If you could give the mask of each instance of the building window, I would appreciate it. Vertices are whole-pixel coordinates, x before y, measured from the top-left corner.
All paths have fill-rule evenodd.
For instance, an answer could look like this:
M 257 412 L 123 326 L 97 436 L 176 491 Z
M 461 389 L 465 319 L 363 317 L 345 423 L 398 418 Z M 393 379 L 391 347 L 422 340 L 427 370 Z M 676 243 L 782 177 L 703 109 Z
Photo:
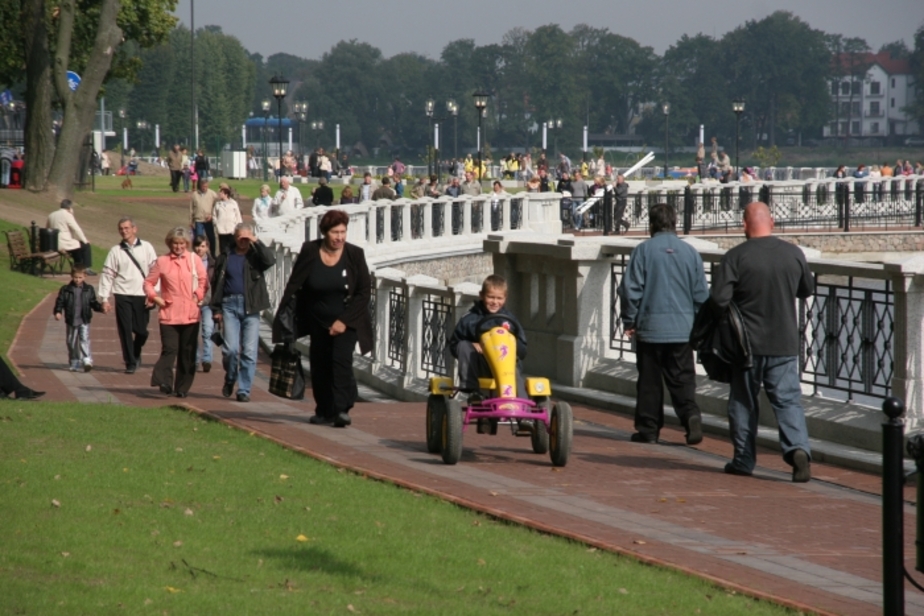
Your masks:
M 858 81 L 854 81 L 853 83 L 852 81 L 852 94 L 857 95 L 861 94 L 861 88 L 862 82 Z
M 860 104 L 862 104 L 858 101 L 853 101 L 851 104 L 851 114 L 854 116 L 859 117 L 861 114 Z
M 846 122 L 841 122 L 840 125 L 840 134 L 846 135 L 847 133 L 847 129 L 848 123 Z
M 870 84 L 870 94 L 877 95 L 881 93 L 881 86 L 880 82 L 876 81 L 872 81 Z
M 850 103 L 846 101 L 842 102 L 841 101 L 840 110 L 840 115 L 845 116 L 849 114 L 850 107 Z
M 860 123 L 859 121 L 853 121 L 851 125 L 851 130 L 852 134 L 856 135 L 860 135 L 861 134 Z
M 845 81 L 841 83 L 841 94 L 844 95 L 848 95 L 850 92 L 850 87 L 849 82 Z
M 877 101 L 870 101 L 870 116 L 874 117 L 878 117 L 880 114 L 880 103 Z
M 879 134 L 879 123 L 877 122 L 873 122 L 870 126 L 870 133 L 873 134 Z
M 891 98 L 891 100 L 890 107 L 893 108 L 895 107 L 895 98 Z
M 831 92 L 832 96 L 837 96 L 839 88 L 838 87 L 838 83 L 836 82 L 832 82 L 831 85 Z
M 891 87 L 894 89 L 896 86 L 896 81 L 894 77 L 891 80 Z

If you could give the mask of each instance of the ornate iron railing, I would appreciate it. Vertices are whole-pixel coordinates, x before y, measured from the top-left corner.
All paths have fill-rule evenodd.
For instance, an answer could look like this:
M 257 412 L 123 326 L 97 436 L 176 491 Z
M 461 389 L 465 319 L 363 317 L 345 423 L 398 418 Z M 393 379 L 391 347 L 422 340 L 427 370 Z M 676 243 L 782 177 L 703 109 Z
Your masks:
M 441 296 L 427 295 L 422 303 L 422 313 L 423 325 L 421 340 L 421 369 L 428 376 L 436 375 L 445 376 L 451 376 L 452 360 L 448 343 L 455 325 L 454 308 L 450 298 Z
M 406 362 L 407 320 L 407 297 L 406 290 L 401 287 L 394 287 L 389 292 L 388 352 L 387 357 L 391 366 L 404 369 Z

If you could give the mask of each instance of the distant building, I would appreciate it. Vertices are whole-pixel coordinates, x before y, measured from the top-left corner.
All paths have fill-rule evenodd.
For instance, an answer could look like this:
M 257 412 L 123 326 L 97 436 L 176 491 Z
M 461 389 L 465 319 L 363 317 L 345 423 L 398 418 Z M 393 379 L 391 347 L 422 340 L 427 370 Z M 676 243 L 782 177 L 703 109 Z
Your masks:
M 917 121 L 902 110 L 914 101 L 916 90 L 909 61 L 892 58 L 888 51 L 875 54 L 867 54 L 854 58 L 842 53 L 840 60 L 845 67 L 853 59 L 860 64 L 870 66 L 861 79 L 848 75 L 831 82 L 831 95 L 834 107 L 830 121 L 823 127 L 823 137 L 836 138 L 895 140 L 903 136 L 918 134 L 920 130 Z

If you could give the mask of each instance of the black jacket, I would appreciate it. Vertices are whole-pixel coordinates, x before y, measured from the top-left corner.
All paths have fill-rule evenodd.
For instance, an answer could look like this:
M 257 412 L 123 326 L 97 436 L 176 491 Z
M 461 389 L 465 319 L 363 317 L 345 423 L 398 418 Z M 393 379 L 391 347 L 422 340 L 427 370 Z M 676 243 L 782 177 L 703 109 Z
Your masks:
M 333 202 L 334 194 L 330 186 L 324 185 L 319 185 L 315 190 L 312 197 L 312 204 L 320 206 L 330 206 Z
M 318 239 L 304 243 L 296 260 L 290 277 L 287 283 L 273 323 L 272 339 L 274 343 L 290 343 L 309 334 L 311 330 L 311 317 L 307 308 L 308 279 L 312 263 L 320 257 L 320 247 L 323 240 Z M 344 255 L 346 259 L 347 283 L 347 298 L 346 309 L 340 320 L 348 327 L 356 331 L 361 353 L 371 352 L 373 345 L 373 336 L 371 316 L 369 310 L 371 291 L 371 279 L 363 249 L 347 242 L 344 247 Z
M 694 348 L 710 379 L 724 383 L 731 383 L 731 365 L 740 365 L 744 370 L 752 368 L 753 356 L 745 324 L 737 306 L 732 301 L 724 311 L 710 298 L 700 308 L 695 318 L 690 337 L 690 345 Z
M 490 315 L 483 302 L 479 299 L 472 307 L 458 322 L 450 339 L 449 345 L 452 355 L 457 357 L 457 347 L 460 341 L 478 342 L 482 333 L 487 329 L 488 324 L 497 325 L 501 320 L 486 321 L 480 331 L 476 331 L 477 326 L 481 319 Z M 513 332 L 517 339 L 517 358 L 521 361 L 525 359 L 527 351 L 527 343 L 525 330 L 515 316 L 504 307 L 493 315 L 507 319 L 514 324 Z
M 61 287 L 54 308 L 54 314 L 64 313 L 65 317 L 65 322 L 69 325 L 73 325 L 74 319 L 77 313 L 76 298 L 75 292 L 77 287 L 72 282 Z M 94 287 L 90 284 L 84 283 L 82 287 L 80 313 L 83 324 L 90 324 L 93 311 L 99 312 L 103 312 L 103 308 L 97 299 Z
M 251 248 L 245 256 L 244 269 L 244 289 L 245 311 L 247 315 L 255 314 L 271 306 L 264 276 L 264 272 L 275 264 L 275 254 L 264 244 L 258 240 L 250 244 Z M 210 280 L 211 284 L 211 307 L 216 313 L 221 311 L 224 282 L 227 267 L 228 253 L 222 253 L 217 260 Z M 231 250 L 236 250 L 232 245 Z

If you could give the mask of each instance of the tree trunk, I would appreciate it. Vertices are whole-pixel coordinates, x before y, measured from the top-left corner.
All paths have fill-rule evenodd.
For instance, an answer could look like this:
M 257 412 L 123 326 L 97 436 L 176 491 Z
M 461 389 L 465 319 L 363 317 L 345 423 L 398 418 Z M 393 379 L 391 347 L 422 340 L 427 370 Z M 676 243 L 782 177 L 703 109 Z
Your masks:
M 54 155 L 55 147 L 51 113 L 53 95 L 51 57 L 48 44 L 48 34 L 45 19 L 45 0 L 25 0 L 22 11 L 22 23 L 24 38 L 26 62 L 27 85 L 25 100 L 27 110 L 24 137 L 24 142 L 28 145 L 26 163 L 24 170 L 25 188 L 34 191 L 40 191 L 44 189 L 49 167 Z
M 66 74 L 70 52 L 70 42 L 73 31 L 74 1 L 62 2 L 60 7 L 58 41 L 54 66 L 54 83 L 56 92 L 64 107 L 64 116 L 56 150 L 46 185 L 46 190 L 55 193 L 58 198 L 70 197 L 74 190 L 74 181 L 80 161 L 80 150 L 84 145 L 84 140 L 92 125 L 98 93 L 110 68 L 117 45 L 121 43 L 122 33 L 116 22 L 120 4 L 119 0 L 103 0 L 93 48 L 79 86 L 74 93 L 69 90 Z

